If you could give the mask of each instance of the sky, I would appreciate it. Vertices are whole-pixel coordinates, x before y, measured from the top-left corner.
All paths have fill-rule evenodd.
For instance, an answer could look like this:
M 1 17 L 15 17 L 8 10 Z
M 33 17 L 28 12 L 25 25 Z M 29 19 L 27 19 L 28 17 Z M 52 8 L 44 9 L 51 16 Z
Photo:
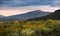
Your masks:
M 47 11 L 52 12 L 58 9 L 60 9 L 60 0 L 0 0 L 0 15 L 8 16 L 13 15 L 25 13 L 30 11 L 37 10 Z

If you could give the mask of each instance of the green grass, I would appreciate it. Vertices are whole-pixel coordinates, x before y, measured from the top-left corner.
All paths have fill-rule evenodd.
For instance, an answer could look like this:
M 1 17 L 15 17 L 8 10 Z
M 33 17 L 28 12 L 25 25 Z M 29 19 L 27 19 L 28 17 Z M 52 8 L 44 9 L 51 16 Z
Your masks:
M 0 21 L 0 36 L 60 36 L 60 20 L 53 20 L 49 19 L 47 20 L 42 20 L 34 21 L 36 20 L 30 21 L 16 21 L 18 20 L 10 21 Z

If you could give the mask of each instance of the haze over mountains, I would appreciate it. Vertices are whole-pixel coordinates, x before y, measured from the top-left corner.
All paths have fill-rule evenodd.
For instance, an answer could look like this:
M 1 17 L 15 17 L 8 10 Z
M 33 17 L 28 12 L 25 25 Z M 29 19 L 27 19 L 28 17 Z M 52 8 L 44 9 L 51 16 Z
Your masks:
M 31 11 L 27 13 L 15 15 L 10 16 L 6 17 L 3 17 L 1 14 L 0 19 L 1 17 L 0 21 L 1 19 L 4 20 L 10 20 L 8 19 L 12 20 L 11 19 L 15 20 L 13 19 L 18 20 L 23 20 L 30 19 L 38 17 L 46 16 L 47 15 L 51 13 L 49 12 L 47 12 L 39 10 L 33 10 L 35 11 Z
M 0 17 L 4 17 L 6 16 L 0 15 Z
M 0 16 L 0 20 L 6 19 L 5 18 L 5 16 L 1 15 Z

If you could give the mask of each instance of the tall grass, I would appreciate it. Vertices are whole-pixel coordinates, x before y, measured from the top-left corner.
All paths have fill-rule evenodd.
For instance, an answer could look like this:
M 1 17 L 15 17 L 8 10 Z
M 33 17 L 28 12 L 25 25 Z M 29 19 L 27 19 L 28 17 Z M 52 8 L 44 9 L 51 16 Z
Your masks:
M 34 21 L 36 20 L 32 21 L 16 21 L 18 20 L 10 21 L 0 21 L 0 36 L 60 36 L 60 20 L 53 20 L 49 19 L 47 20 L 42 20 Z

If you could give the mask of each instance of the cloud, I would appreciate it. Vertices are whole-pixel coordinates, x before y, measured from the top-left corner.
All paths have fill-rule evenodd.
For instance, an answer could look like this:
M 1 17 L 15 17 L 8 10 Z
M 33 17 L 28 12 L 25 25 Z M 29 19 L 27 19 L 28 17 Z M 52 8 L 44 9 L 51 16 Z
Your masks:
M 56 6 L 60 6 L 60 0 L 0 0 L 0 7 L 4 7 L 2 6 L 6 7 L 5 6 L 11 7 L 15 7 L 26 6 L 32 6 L 41 5 L 39 6 L 44 5 Z
M 56 5 L 60 6 L 60 0 L 55 0 L 52 2 L 52 5 L 58 6 Z
M 60 7 L 56 7 L 46 6 L 27 6 L 25 7 L 17 7 L 11 8 L 13 7 L 5 8 L 0 8 L 0 15 L 8 16 L 13 15 L 26 13 L 30 11 L 37 10 L 47 11 L 52 12 L 58 9 L 60 9 Z

